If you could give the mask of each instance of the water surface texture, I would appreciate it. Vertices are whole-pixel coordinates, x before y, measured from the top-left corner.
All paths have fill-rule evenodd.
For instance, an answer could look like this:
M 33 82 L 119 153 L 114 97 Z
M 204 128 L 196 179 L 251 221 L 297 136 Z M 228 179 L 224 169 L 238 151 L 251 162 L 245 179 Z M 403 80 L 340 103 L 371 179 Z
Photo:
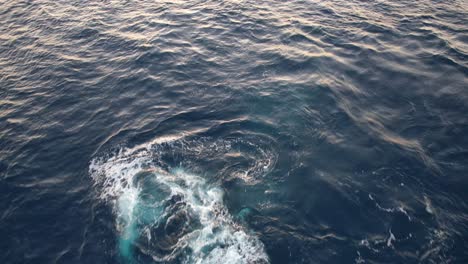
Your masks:
M 227 264 L 342 263 L 468 263 L 468 2 L 463 0 L 289 1 L 18 1 L 2 0 L 0 6 L 0 263 L 223 263 Z

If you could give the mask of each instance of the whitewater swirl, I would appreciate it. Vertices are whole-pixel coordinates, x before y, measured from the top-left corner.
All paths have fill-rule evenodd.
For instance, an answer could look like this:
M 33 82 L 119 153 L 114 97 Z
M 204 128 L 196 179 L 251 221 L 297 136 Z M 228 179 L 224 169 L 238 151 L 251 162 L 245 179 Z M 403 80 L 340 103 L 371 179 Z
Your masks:
M 192 173 L 180 166 L 170 166 L 162 158 L 168 146 L 181 155 L 192 156 L 187 152 L 182 155 L 182 149 L 196 149 L 195 152 L 225 151 L 232 150 L 231 142 L 216 143 L 218 147 L 214 148 L 205 140 L 196 142 L 197 149 L 189 143 L 183 144 L 149 143 L 136 147 L 123 149 L 114 154 L 92 159 L 89 170 L 99 193 L 99 198 L 111 205 L 116 217 L 115 222 L 118 235 L 120 256 L 127 262 L 137 263 L 146 258 L 159 263 L 269 263 L 269 258 L 265 252 L 263 243 L 250 231 L 236 220 L 229 212 L 223 202 L 223 191 L 217 182 Z M 260 158 L 261 168 L 266 171 L 273 161 L 266 162 Z M 245 176 L 257 170 L 254 166 L 246 170 Z

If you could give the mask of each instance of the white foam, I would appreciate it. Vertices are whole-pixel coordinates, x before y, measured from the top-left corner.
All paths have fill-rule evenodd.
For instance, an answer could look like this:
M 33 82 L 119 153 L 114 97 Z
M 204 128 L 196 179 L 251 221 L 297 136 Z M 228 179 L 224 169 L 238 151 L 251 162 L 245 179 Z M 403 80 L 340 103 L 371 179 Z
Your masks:
M 387 247 L 391 247 L 392 245 L 392 241 L 396 241 L 396 239 L 394 235 L 391 231 L 391 228 L 389 231 L 389 236 L 387 242 Z
M 368 196 L 370 200 L 374 201 L 374 202 L 376 206 L 379 210 L 384 211 L 390 213 L 400 212 L 404 214 L 405 214 L 409 221 L 412 221 L 411 217 L 408 212 L 407 212 L 403 206 L 400 206 L 396 208 L 386 208 L 381 206 L 370 193 Z
M 434 214 L 434 212 L 430 199 L 426 196 L 424 196 L 425 208 L 426 212 L 428 212 L 430 214 Z
M 188 173 L 181 169 L 177 169 L 170 171 L 165 171 L 156 166 L 150 146 L 141 146 L 133 149 L 122 150 L 116 155 L 106 159 L 94 159 L 90 165 L 90 173 L 95 181 L 100 193 L 100 198 L 113 205 L 116 216 L 117 229 L 120 233 L 122 243 L 120 249 L 123 256 L 130 253 L 129 247 L 136 246 L 133 242 L 138 236 L 156 240 L 157 236 L 152 238 L 147 226 L 135 231 L 135 223 L 145 222 L 135 218 L 141 216 L 135 211 L 142 210 L 138 208 L 142 202 L 139 197 L 142 189 L 138 184 L 134 184 L 135 176 L 142 172 L 146 172 L 156 182 L 170 190 L 170 195 L 166 196 L 166 201 L 175 196 L 182 198 L 188 210 L 195 214 L 201 226 L 192 230 L 180 237 L 173 252 L 175 254 L 183 249 L 189 248 L 190 255 L 185 257 L 184 263 L 224 263 L 228 264 L 245 263 L 268 263 L 268 257 L 260 240 L 235 222 L 223 203 L 223 192 L 221 188 L 209 183 L 202 177 Z M 155 214 L 154 224 L 164 216 Z M 156 260 L 161 260 L 160 256 L 152 256 Z M 164 201 L 159 201 L 158 206 L 163 206 Z

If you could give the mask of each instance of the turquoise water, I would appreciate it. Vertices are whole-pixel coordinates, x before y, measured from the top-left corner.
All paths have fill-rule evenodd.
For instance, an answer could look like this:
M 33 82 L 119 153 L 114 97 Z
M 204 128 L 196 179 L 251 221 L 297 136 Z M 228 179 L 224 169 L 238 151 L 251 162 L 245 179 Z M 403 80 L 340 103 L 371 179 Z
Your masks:
M 4 1 L 0 6 L 0 201 L 0 263 L 434 263 L 466 263 L 468 258 L 468 181 L 466 177 L 468 158 L 468 89 L 468 7 L 465 1 L 218 1 Z

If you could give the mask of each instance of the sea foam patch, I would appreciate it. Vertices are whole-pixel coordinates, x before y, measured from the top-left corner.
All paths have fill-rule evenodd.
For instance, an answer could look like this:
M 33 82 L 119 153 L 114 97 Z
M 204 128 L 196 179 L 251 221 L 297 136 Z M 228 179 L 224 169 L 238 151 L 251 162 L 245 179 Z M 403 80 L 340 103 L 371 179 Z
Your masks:
M 152 145 L 138 148 L 123 150 L 107 158 L 95 158 L 90 165 L 90 173 L 99 189 L 100 198 L 112 205 L 116 216 L 116 227 L 119 233 L 119 250 L 122 257 L 131 262 L 138 256 L 146 256 L 157 262 L 174 263 L 268 263 L 268 257 L 260 240 L 233 219 L 223 203 L 223 190 L 215 183 L 210 183 L 203 177 L 190 173 L 179 167 L 171 169 L 162 169 L 161 162 L 157 157 L 160 153 Z

